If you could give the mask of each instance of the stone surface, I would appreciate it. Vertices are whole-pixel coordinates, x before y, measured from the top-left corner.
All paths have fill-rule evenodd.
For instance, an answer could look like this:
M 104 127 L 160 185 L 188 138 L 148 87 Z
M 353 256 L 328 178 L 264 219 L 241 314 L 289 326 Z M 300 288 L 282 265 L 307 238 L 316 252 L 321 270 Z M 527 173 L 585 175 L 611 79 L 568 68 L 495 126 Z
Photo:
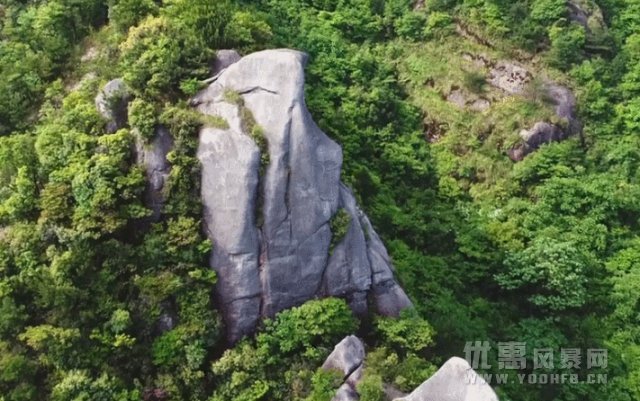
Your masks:
M 147 179 L 147 186 L 145 192 L 145 203 L 152 211 L 151 221 L 159 221 L 165 200 L 163 192 L 163 188 L 171 170 L 171 165 L 167 159 L 167 155 L 173 148 L 174 143 L 171 135 L 165 127 L 160 126 L 156 129 L 153 137 L 149 144 L 144 144 L 139 139 L 136 145 L 136 153 L 137 163 L 144 167 Z
M 481 112 L 487 110 L 491 105 L 490 101 L 484 98 L 479 98 L 475 100 L 469 105 L 470 110 Z
M 527 155 L 538 149 L 544 144 L 565 139 L 574 134 L 579 134 L 582 130 L 582 125 L 576 114 L 576 102 L 575 97 L 572 92 L 568 88 L 553 82 L 547 82 L 544 86 L 545 96 L 549 102 L 553 105 L 556 115 L 562 120 L 563 126 L 543 121 L 536 122 L 533 127 L 521 130 L 519 134 L 522 140 L 522 143 L 510 149 L 508 153 L 510 158 L 515 161 L 520 161 Z
M 193 98 L 192 103 L 202 113 L 219 116 L 226 120 L 228 128 L 205 128 L 201 131 L 198 156 L 202 164 L 202 197 L 207 234 L 214 244 L 210 264 L 218 273 L 217 293 L 228 329 L 228 338 L 232 342 L 253 331 L 260 317 L 270 315 L 317 297 L 333 295 L 345 298 L 357 313 L 367 313 L 367 295 L 372 296 L 379 312 L 396 315 L 411 303 L 393 277 L 393 269 L 385 249 L 368 220 L 356 206 L 352 194 L 339 182 L 342 159 L 341 148 L 317 127 L 306 107 L 304 99 L 304 69 L 306 54 L 289 50 L 269 50 L 247 55 L 210 80 L 211 85 Z M 345 237 L 329 255 L 331 237 L 330 220 L 342 206 L 351 216 L 351 224 Z M 261 167 L 259 148 L 251 137 L 247 115 L 252 115 L 268 144 L 268 165 Z
M 386 383 L 383 383 L 383 390 L 385 394 L 385 398 L 390 401 L 395 400 L 393 399 L 404 397 L 408 395 L 404 393 L 398 389 L 394 386 Z
M 95 99 L 96 107 L 103 118 L 107 119 L 107 132 L 112 133 L 125 126 L 127 122 L 127 107 L 131 97 L 125 82 L 119 78 L 108 82 L 98 94 Z
M 327 370 L 335 370 L 341 373 L 345 381 L 353 373 L 362 365 L 365 357 L 365 352 L 364 345 L 360 339 L 352 335 L 346 337 L 334 347 L 334 349 L 322 365 L 322 369 Z
M 488 82 L 495 87 L 500 89 L 510 94 L 522 94 L 526 89 L 528 84 L 532 79 L 532 75 L 523 67 L 514 62 L 500 61 L 490 68 Z
M 403 398 L 396 398 L 395 401 L 498 401 L 498 397 L 493 390 L 470 366 L 467 361 L 461 358 L 455 357 L 450 359 L 431 377 L 423 383 L 410 394 Z
M 448 95 L 447 96 L 447 101 L 461 108 L 464 108 L 467 102 L 467 100 L 465 96 L 463 91 L 459 89 L 452 89 Z
M 363 374 L 363 366 L 365 355 L 364 345 L 361 340 L 352 335 L 345 338 L 335 346 L 332 352 L 327 358 L 322 366 L 323 370 L 334 370 L 340 372 L 343 378 L 343 382 L 332 399 L 332 401 L 349 401 L 358 400 L 359 396 L 356 390 L 358 383 L 362 380 Z
M 241 56 L 235 50 L 229 49 L 225 49 L 216 51 L 211 70 L 212 75 L 215 75 L 241 59 Z

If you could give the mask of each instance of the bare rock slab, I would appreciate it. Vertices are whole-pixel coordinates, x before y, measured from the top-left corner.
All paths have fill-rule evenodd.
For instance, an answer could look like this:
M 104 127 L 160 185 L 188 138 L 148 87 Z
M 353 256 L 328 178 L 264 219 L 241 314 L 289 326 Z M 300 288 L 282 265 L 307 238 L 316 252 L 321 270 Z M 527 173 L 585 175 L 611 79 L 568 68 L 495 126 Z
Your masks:
M 498 397 L 493 390 L 471 367 L 466 360 L 457 357 L 453 357 L 446 362 L 435 374 L 424 382 L 410 394 L 403 398 L 398 398 L 393 401 L 498 401 Z

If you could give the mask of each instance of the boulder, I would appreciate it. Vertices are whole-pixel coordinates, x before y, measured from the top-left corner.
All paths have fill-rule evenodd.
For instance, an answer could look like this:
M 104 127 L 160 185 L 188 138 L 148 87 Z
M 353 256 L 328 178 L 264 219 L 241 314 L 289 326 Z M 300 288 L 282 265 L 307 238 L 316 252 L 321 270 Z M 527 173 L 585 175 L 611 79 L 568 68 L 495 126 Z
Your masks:
M 210 263 L 218 273 L 217 293 L 231 342 L 253 332 L 260 317 L 268 316 L 318 297 L 337 296 L 347 299 L 356 313 L 363 314 L 367 312 L 367 298 L 370 294 L 380 313 L 395 315 L 412 304 L 393 278 L 393 268 L 384 247 L 365 216 L 357 207 L 352 194 L 340 182 L 342 159 L 341 148 L 317 127 L 306 107 L 304 99 L 304 70 L 306 54 L 289 50 L 269 50 L 251 54 L 232 64 L 210 80 L 210 85 L 192 99 L 192 103 L 200 112 L 224 119 L 226 124 L 201 129 L 198 156 L 202 165 L 202 198 L 206 231 L 214 245 Z M 330 253 L 331 221 L 341 207 L 351 216 L 348 232 Z
M 327 370 L 334 370 L 341 373 L 345 381 L 360 367 L 364 361 L 365 355 L 364 345 L 360 339 L 355 336 L 351 335 L 346 337 L 334 347 L 334 349 L 322 365 L 322 369 Z
M 522 143 L 509 150 L 509 157 L 515 161 L 520 161 L 527 155 L 538 149 L 541 145 L 548 143 L 561 140 L 567 137 L 567 133 L 557 126 L 547 122 L 538 122 L 530 129 L 524 129 L 520 131 L 519 135 L 522 140 Z
M 211 67 L 211 71 L 212 75 L 216 75 L 228 67 L 241 59 L 241 57 L 236 50 L 229 49 L 217 50 Z
M 131 99 L 131 96 L 125 82 L 119 78 L 108 82 L 97 95 L 95 99 L 95 105 L 101 116 L 107 120 L 107 132 L 112 133 L 123 127 L 127 124 L 127 112 L 128 104 Z
M 471 367 L 466 360 L 457 357 L 453 357 L 446 362 L 435 374 L 424 382 L 409 395 L 402 398 L 397 398 L 393 401 L 498 401 L 498 397 L 493 390 Z
M 345 338 L 335 346 L 333 351 L 327 358 L 322 366 L 323 370 L 332 370 L 340 372 L 343 378 L 343 382 L 332 399 L 332 401 L 354 401 L 360 399 L 356 389 L 357 384 L 362 380 L 363 372 L 363 366 L 365 355 L 364 345 L 361 340 L 352 335 Z
M 511 159 L 515 161 L 520 161 L 527 155 L 540 148 L 543 144 L 563 140 L 572 135 L 581 133 L 582 129 L 582 125 L 576 114 L 576 102 L 575 97 L 572 92 L 568 88 L 553 82 L 546 82 L 543 87 L 547 101 L 553 105 L 556 116 L 564 122 L 564 126 L 560 126 L 549 122 L 542 121 L 536 122 L 532 128 L 521 130 L 519 134 L 522 140 L 522 142 L 509 150 L 508 154 Z

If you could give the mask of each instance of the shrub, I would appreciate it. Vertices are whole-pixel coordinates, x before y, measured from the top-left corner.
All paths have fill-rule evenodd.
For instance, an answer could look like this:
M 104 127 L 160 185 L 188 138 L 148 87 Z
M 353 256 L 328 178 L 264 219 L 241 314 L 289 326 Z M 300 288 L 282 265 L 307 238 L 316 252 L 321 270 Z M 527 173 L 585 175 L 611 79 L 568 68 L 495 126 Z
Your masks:
M 124 72 L 123 78 L 132 89 L 136 95 L 143 95 L 153 99 L 167 99 L 176 94 L 179 83 L 187 78 L 202 77 L 208 73 L 207 63 L 211 55 L 211 51 L 195 38 L 185 29 L 175 25 L 172 21 L 164 17 L 149 17 L 138 26 L 130 30 L 127 39 L 119 46 L 122 54 L 121 63 Z
M 131 127 L 137 130 L 141 137 L 148 141 L 153 137 L 156 125 L 157 125 L 157 112 L 155 106 L 151 103 L 146 101 L 141 98 L 136 98 L 128 105 L 128 120 Z
M 351 220 L 351 216 L 344 208 L 340 208 L 334 215 L 331 219 L 329 223 L 332 236 L 329 247 L 329 254 L 332 254 L 335 247 L 340 243 L 347 233 L 350 226 Z

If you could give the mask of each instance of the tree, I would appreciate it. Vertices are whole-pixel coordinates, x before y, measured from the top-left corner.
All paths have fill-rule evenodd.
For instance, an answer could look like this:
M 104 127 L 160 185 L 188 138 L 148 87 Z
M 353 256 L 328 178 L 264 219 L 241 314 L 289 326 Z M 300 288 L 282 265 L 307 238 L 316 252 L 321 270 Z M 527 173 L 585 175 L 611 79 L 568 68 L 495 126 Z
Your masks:
M 191 77 L 204 76 L 208 71 L 207 62 L 211 54 L 209 50 L 203 46 L 199 40 L 191 35 L 185 29 L 166 17 L 148 17 L 136 27 L 130 29 L 127 39 L 119 46 L 122 53 L 121 62 L 124 73 L 123 78 L 136 95 L 143 96 L 153 99 L 169 99 L 175 95 L 181 81 Z
M 496 280 L 505 290 L 516 290 L 534 305 L 546 311 L 557 312 L 572 308 L 582 307 L 587 302 L 588 296 L 587 287 L 589 272 L 593 267 L 592 256 L 583 250 L 576 243 L 542 236 L 533 240 L 529 246 L 521 251 L 510 252 L 505 261 L 506 271 L 497 275 Z
M 158 12 L 158 5 L 152 0 L 110 0 L 109 9 L 109 20 L 118 30 L 125 32 L 131 27 L 136 25 L 148 15 L 156 15 Z
M 558 26 L 554 26 L 549 29 L 549 37 L 551 41 L 551 48 L 549 52 L 549 63 L 555 67 L 563 70 L 567 70 L 582 59 L 584 46 L 586 42 L 586 36 L 584 28 L 580 24 L 573 23 L 566 27 Z

